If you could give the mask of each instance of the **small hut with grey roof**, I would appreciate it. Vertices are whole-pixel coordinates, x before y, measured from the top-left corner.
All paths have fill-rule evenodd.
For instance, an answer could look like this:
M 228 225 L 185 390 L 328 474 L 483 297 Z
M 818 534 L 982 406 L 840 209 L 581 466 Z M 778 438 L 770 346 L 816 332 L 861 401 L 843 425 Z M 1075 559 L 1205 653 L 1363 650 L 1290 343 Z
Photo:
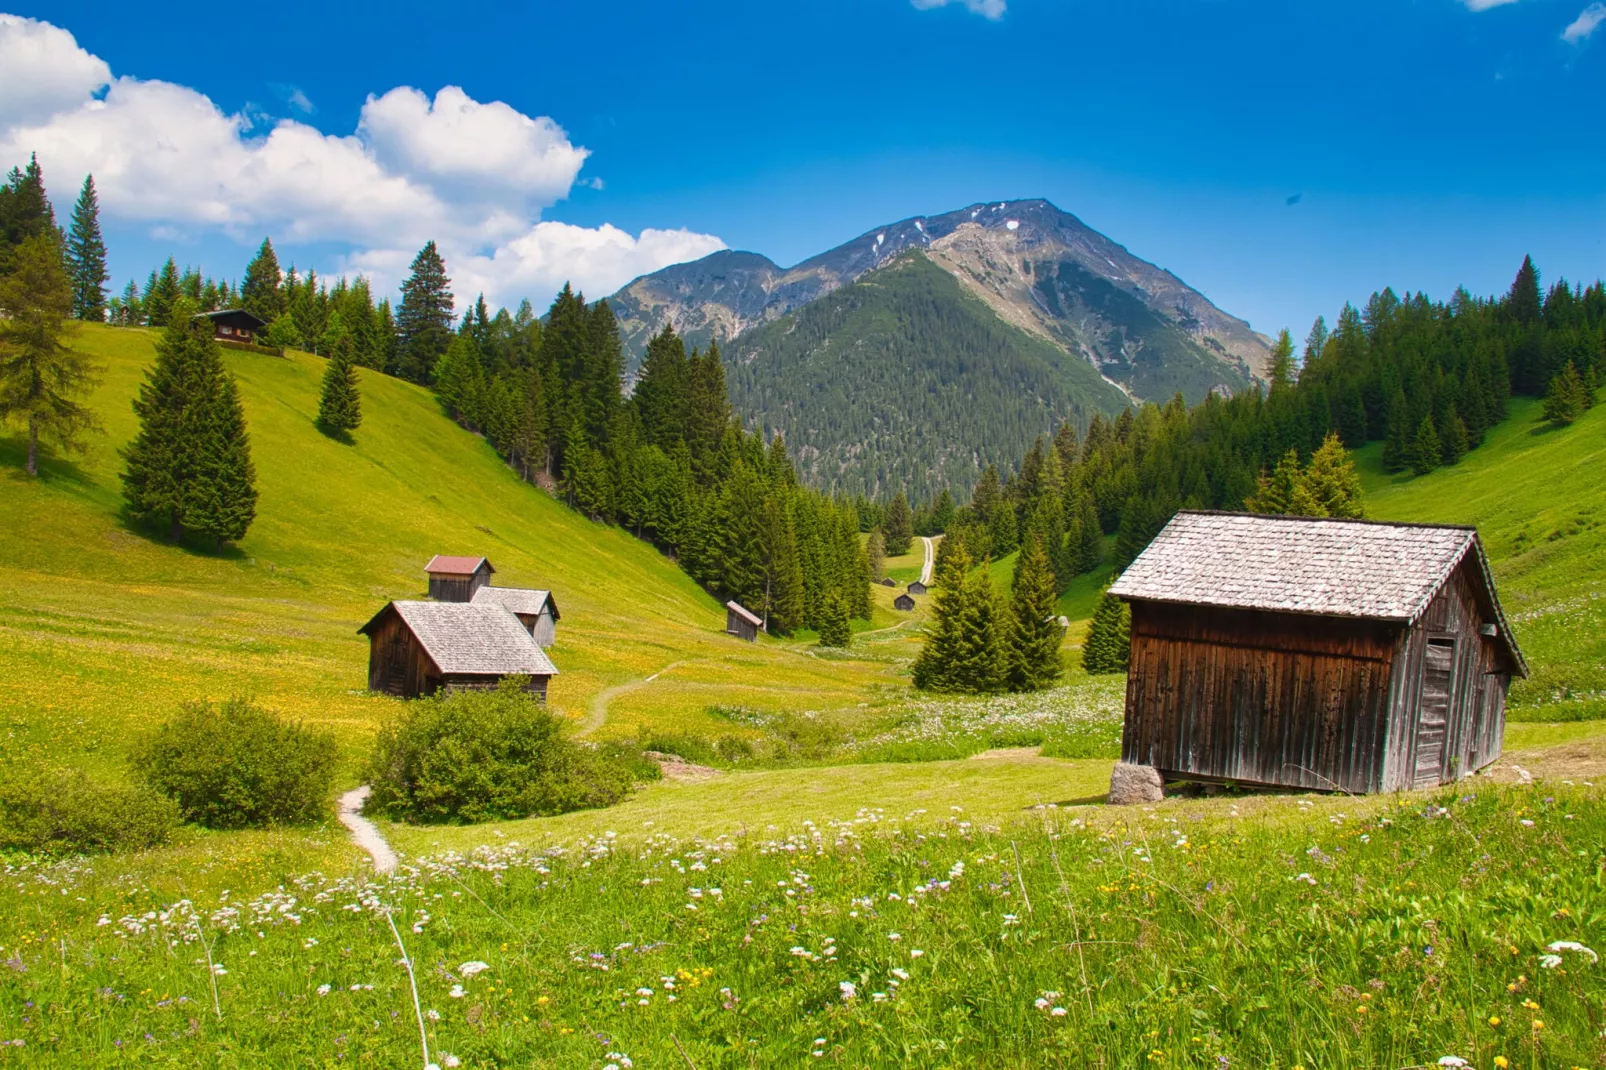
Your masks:
M 514 612 L 499 604 L 419 601 L 391 601 L 358 631 L 370 638 L 369 690 L 410 698 L 431 694 L 443 688 L 494 688 L 506 676 L 528 676 L 528 690 L 544 703 L 549 680 L 559 671 Z
M 542 648 L 550 647 L 555 641 L 555 627 L 561 615 L 549 591 L 538 589 L 508 588 L 486 585 L 475 590 L 471 600 L 472 604 L 500 605 L 513 612 Z
M 733 600 L 726 603 L 727 615 L 726 632 L 750 642 L 756 641 L 757 635 L 764 627 L 763 620 Z
M 1168 779 L 1365 793 L 1437 786 L 1467 775 L 1499 758 L 1510 678 L 1528 670 L 1502 611 L 1484 551 L 1474 528 L 1186 511 L 1175 517 L 1109 590 L 1132 605 L 1131 652 L 1122 747 L 1123 761 L 1153 767 Z

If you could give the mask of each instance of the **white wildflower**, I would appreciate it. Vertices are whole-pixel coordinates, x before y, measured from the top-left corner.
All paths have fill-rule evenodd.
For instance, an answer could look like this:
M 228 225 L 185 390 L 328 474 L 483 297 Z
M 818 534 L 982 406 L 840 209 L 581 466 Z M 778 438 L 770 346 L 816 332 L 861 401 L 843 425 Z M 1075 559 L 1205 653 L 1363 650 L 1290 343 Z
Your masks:
M 841 998 L 844 1002 L 850 1001 L 856 997 L 856 985 L 852 982 L 844 981 L 839 983 L 839 990 Z
M 464 963 L 459 967 L 459 973 L 466 978 L 471 978 L 479 973 L 486 971 L 490 968 L 488 964 L 477 960 Z
M 450 998 L 458 999 L 462 998 L 466 995 L 466 991 L 461 984 L 454 984 L 448 994 Z
M 1591 962 L 1599 962 L 1599 956 L 1595 951 L 1575 941 L 1555 941 L 1547 946 L 1547 950 L 1554 952 L 1570 951 L 1588 956 Z
M 320 997 L 327 996 L 332 989 L 330 984 L 325 983 L 317 987 L 317 993 Z

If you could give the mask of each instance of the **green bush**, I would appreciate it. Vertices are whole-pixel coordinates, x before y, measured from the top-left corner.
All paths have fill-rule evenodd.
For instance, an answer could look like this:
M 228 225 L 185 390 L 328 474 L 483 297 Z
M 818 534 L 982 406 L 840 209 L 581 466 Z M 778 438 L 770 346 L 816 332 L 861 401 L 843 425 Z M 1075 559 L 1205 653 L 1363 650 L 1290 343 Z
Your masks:
M 12 770 L 0 785 L 0 847 L 53 855 L 150 848 L 165 843 L 180 823 L 179 807 L 170 799 L 140 785 L 107 784 L 94 781 L 80 770 L 58 771 L 25 768 Z
M 411 702 L 399 718 L 380 730 L 368 771 L 372 792 L 368 807 L 393 818 L 422 823 L 466 823 L 551 814 L 610 805 L 626 796 L 636 779 L 635 762 L 602 748 L 584 748 L 562 737 L 561 722 L 523 690 L 524 679 L 508 678 L 494 691 L 455 690 Z
M 176 800 L 185 819 L 212 829 L 225 829 L 313 823 L 327 815 L 335 770 L 336 750 L 333 736 L 287 722 L 238 696 L 216 706 L 204 701 L 185 704 L 178 714 L 137 746 L 133 757 L 136 774 L 152 788 Z

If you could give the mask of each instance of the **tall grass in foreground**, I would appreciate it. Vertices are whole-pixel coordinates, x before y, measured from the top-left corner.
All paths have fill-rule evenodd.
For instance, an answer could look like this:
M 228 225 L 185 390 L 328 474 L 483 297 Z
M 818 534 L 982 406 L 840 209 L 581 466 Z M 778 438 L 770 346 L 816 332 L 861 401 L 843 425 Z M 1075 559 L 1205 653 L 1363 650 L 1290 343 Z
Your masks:
M 1606 806 L 1594 797 L 1477 784 L 1425 801 L 1358 800 L 1280 823 L 1239 817 L 1230 800 L 1144 812 L 1042 810 L 1013 832 L 972 827 L 963 814 L 890 816 L 877 812 L 740 841 L 649 838 L 627 851 L 610 835 L 536 853 L 515 845 L 417 860 L 392 879 L 367 883 L 312 874 L 262 894 L 224 893 L 207 902 L 158 903 L 133 882 L 99 879 L 90 865 L 8 866 L 0 896 L 0 1064 L 40 1066 L 153 1065 L 420 1066 L 418 1019 L 384 912 L 392 909 L 417 973 L 430 1060 L 448 1066 L 652 1067 L 693 1065 L 1301 1067 L 1423 1067 L 1451 1055 L 1479 1067 L 1595 1066 L 1606 1053 L 1603 863 Z

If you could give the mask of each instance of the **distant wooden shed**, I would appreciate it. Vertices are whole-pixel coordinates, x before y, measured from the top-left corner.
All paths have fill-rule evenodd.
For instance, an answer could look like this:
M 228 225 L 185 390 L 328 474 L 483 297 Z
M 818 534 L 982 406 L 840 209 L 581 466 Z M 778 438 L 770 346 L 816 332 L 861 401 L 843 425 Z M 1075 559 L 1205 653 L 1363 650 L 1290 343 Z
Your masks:
M 212 325 L 215 337 L 223 340 L 254 344 L 257 335 L 266 329 L 267 325 L 263 320 L 251 313 L 242 309 L 228 309 L 197 314 L 196 319 L 207 319 Z
M 750 642 L 756 641 L 757 635 L 764 627 L 762 619 L 734 601 L 726 602 L 727 616 L 726 632 Z
M 490 576 L 496 571 L 485 557 L 436 555 L 427 564 L 425 570 L 429 577 L 428 593 L 430 599 L 443 602 L 471 602 L 476 591 L 490 584 Z
M 432 694 L 442 688 L 493 688 L 506 676 L 521 675 L 530 677 L 528 689 L 544 703 L 550 678 L 559 672 L 514 613 L 500 605 L 393 600 L 358 631 L 370 638 L 369 690 L 410 698 Z
M 890 587 L 895 587 L 895 582 L 891 577 L 886 577 L 879 581 L 883 586 Z
M 551 646 L 555 640 L 555 626 L 561 616 L 549 590 L 508 588 L 485 585 L 475 590 L 471 600 L 473 604 L 491 604 L 500 605 L 512 612 L 526 628 L 538 644 L 544 648 Z
M 1467 775 L 1499 758 L 1510 678 L 1528 671 L 1500 605 L 1482 546 L 1474 528 L 1200 512 L 1180 512 L 1110 589 L 1131 604 L 1131 653 L 1122 748 L 1123 761 L 1154 767 L 1166 778 L 1365 793 L 1432 787 Z
M 916 603 L 913 597 L 906 593 L 898 595 L 894 600 L 894 608 L 901 611 L 912 611 L 916 608 Z
M 918 580 L 909 583 L 906 589 L 908 594 L 913 595 L 922 595 L 926 594 L 928 589 L 926 584 Z

